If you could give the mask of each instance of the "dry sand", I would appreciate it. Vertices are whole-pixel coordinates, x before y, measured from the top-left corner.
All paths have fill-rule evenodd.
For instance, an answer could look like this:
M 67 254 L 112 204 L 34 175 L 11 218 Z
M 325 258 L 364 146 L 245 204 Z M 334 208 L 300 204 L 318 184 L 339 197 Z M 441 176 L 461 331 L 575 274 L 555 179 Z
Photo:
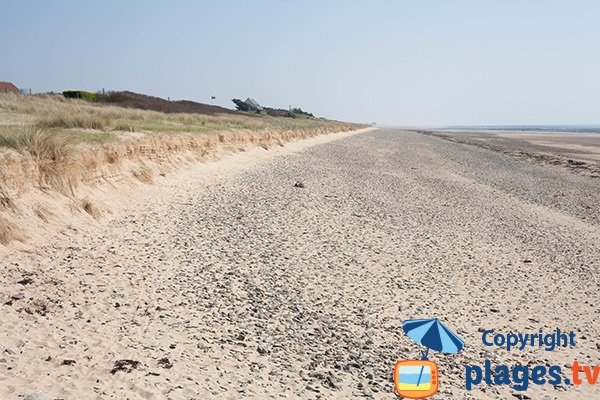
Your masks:
M 416 358 L 421 350 L 400 329 L 403 319 L 437 317 L 456 330 L 467 344 L 459 355 L 430 354 L 440 367 L 440 398 L 515 398 L 511 387 L 482 385 L 468 393 L 464 387 L 464 364 L 482 364 L 485 356 L 495 363 L 569 364 L 572 360 L 598 365 L 599 332 L 600 180 L 562 166 L 533 162 L 510 154 L 412 132 L 381 130 L 361 134 L 318 137 L 269 152 L 257 149 L 182 171 L 136 193 L 108 218 L 19 251 L 9 251 L 1 258 L 0 399 L 18 399 L 38 391 L 53 399 L 359 398 L 393 399 L 392 371 L 395 360 Z M 558 328 L 577 332 L 577 347 L 548 352 L 536 349 L 513 352 L 481 346 L 481 328 L 520 332 Z M 532 385 L 525 394 L 532 398 L 565 399 L 596 398 L 599 389 Z M 119 360 L 135 361 L 129 373 L 127 363 L 113 371 Z

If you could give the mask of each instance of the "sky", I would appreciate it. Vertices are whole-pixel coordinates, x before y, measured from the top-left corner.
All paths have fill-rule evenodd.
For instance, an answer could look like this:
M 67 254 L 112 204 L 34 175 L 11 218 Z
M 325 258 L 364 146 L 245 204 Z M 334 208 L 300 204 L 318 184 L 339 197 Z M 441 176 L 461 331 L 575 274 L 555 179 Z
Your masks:
M 158 1 L 2 0 L 0 31 L 0 78 L 37 92 L 70 90 L 128 90 L 173 99 L 187 99 L 209 103 L 214 95 L 217 104 L 232 108 L 231 98 L 253 97 L 263 105 L 285 108 L 298 107 L 324 117 L 357 122 L 375 122 L 381 125 L 414 126 L 569 124 L 600 124 L 600 1 L 515 0 L 438 0 L 354 1 L 350 0 Z

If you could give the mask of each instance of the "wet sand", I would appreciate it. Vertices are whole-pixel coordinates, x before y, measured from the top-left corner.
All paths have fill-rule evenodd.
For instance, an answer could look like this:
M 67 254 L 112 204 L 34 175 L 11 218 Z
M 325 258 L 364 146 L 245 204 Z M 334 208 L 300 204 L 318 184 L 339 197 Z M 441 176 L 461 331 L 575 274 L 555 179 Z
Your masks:
M 500 131 L 496 130 L 480 131 L 449 131 L 439 130 L 426 132 L 426 133 L 457 142 L 475 145 L 514 156 L 548 164 L 560 165 L 580 173 L 600 179 L 600 133 L 574 133 L 543 131 L 538 132 L 528 131 Z
M 465 390 L 465 364 L 482 364 L 486 357 L 494 363 L 568 364 L 574 359 L 595 366 L 599 346 L 600 180 L 570 167 L 515 155 L 517 139 L 501 137 L 489 148 L 467 143 L 480 139 L 447 138 L 391 129 L 341 137 L 256 159 L 252 151 L 180 172 L 137 194 L 135 207 L 125 207 L 98 225 L 70 231 L 30 250 L 8 253 L 1 262 L 0 399 L 18 399 L 39 390 L 51 398 L 129 399 L 350 398 L 393 399 L 392 369 L 396 360 L 417 358 L 421 349 L 402 332 L 401 322 L 411 318 L 441 318 L 465 340 L 465 349 L 457 355 L 429 354 L 440 367 L 440 398 L 508 399 L 520 393 L 509 387 L 480 385 L 470 392 Z M 514 352 L 481 346 L 481 330 L 528 332 L 558 328 L 577 332 L 577 347 L 546 352 L 536 347 Z M 533 384 L 525 394 L 531 398 L 566 399 L 592 398 L 597 389 Z M 505 152 L 496 149 L 503 143 L 510 143 Z

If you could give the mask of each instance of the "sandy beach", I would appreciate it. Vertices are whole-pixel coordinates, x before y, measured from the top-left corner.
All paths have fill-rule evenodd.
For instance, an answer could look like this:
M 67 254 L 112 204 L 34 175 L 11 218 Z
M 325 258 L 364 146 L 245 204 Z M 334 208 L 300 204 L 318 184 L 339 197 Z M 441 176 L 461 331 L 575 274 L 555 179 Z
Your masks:
M 519 363 L 568 365 L 574 360 L 596 365 L 599 346 L 600 186 L 597 145 L 572 136 L 516 137 L 506 133 L 493 136 L 430 134 L 382 128 L 357 134 L 330 135 L 294 142 L 270 151 L 256 148 L 188 168 L 122 195 L 119 206 L 100 221 L 64 230 L 61 234 L 2 254 L 0 284 L 0 399 L 22 399 L 39 392 L 38 399 L 180 399 L 301 398 L 305 399 L 394 398 L 392 372 L 396 360 L 418 358 L 421 349 L 402 332 L 403 319 L 439 317 L 465 340 L 464 350 L 456 355 L 430 354 L 440 367 L 440 399 L 577 399 L 598 397 L 595 386 L 531 385 L 525 393 L 508 386 L 479 385 L 469 392 L 465 387 L 465 364 L 483 364 L 484 359 L 511 365 Z M 483 347 L 482 330 L 525 332 L 551 331 L 557 328 L 577 332 L 577 346 L 548 352 L 536 347 L 510 352 L 498 347 Z

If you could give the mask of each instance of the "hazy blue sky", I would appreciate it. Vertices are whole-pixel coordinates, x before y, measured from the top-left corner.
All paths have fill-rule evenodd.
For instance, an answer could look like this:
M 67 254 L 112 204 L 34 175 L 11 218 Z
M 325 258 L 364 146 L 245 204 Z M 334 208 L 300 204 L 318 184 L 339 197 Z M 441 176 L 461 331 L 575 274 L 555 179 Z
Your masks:
M 0 80 L 14 81 L 18 86 L 40 91 L 72 89 L 125 89 L 159 96 L 208 102 L 214 94 L 218 103 L 232 108 L 231 97 L 254 97 L 262 104 L 282 107 L 299 106 L 316 114 L 339 119 L 402 125 L 496 124 L 600 124 L 600 1 L 505 0 L 333 1 L 47 1 L 3 0 L 0 6 Z

